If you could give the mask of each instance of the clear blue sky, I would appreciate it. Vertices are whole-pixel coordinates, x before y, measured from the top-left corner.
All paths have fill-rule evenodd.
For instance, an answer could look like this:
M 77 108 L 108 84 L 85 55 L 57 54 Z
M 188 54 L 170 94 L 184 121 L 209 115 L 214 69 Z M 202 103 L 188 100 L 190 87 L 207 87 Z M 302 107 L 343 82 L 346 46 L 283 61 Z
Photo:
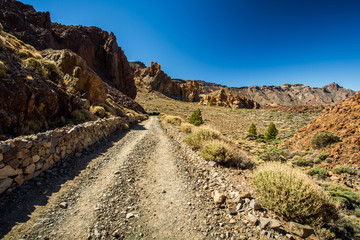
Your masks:
M 355 90 L 360 90 L 360 0 L 221 0 L 216 1 L 206 0 L 154 0 L 150 1 L 140 0 L 85 0 L 25 0 L 21 2 L 33 5 L 37 11 L 50 11 L 52 21 L 72 25 L 97 26 L 115 34 L 129 61 L 141 61 L 148 65 L 153 61 L 159 62 L 166 73 L 175 78 L 204 80 L 236 87 L 258 85 L 281 85 L 285 83 L 300 83 L 311 86 L 320 87 L 335 81 L 341 86 Z

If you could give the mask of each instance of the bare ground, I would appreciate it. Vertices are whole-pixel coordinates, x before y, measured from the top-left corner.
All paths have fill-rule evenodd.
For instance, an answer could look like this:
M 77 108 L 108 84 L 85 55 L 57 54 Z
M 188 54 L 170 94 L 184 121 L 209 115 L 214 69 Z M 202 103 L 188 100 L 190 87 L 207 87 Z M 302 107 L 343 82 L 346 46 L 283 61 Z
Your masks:
M 171 239 L 201 239 L 205 236 L 196 227 L 199 223 L 198 219 L 203 218 L 200 209 L 194 210 L 196 194 L 177 164 L 178 159 L 182 158 L 163 131 L 155 117 L 151 118 L 128 133 L 103 151 L 99 156 L 92 154 L 84 155 L 81 160 L 83 169 L 79 169 L 79 174 L 68 180 L 59 177 L 64 183 L 57 187 L 51 185 L 53 193 L 49 196 L 41 206 L 30 206 L 28 218 L 23 216 L 23 211 L 17 209 L 15 196 L 8 196 L 12 203 L 2 203 L 1 208 L 5 214 L 1 218 L 2 234 L 4 239 L 100 239 L 117 238 L 134 239 L 138 238 Z M 34 182 L 32 187 L 47 188 L 42 186 L 43 178 Z M 30 193 L 28 200 L 35 204 L 41 202 Z M 32 191 L 31 187 L 29 191 L 12 193 L 18 197 Z

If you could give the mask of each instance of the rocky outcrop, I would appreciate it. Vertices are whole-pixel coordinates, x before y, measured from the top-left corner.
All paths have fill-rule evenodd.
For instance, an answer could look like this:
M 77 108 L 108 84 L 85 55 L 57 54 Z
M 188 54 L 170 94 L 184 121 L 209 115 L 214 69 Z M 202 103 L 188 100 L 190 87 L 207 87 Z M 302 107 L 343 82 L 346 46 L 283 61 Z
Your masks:
M 105 84 L 95 72 L 87 66 L 86 62 L 82 58 L 76 54 L 69 50 L 48 50 L 42 52 L 42 56 L 46 59 L 55 62 L 60 71 L 64 74 L 62 83 L 64 84 L 67 90 L 74 94 L 80 94 L 82 98 L 89 99 L 90 103 L 95 104 L 104 103 L 106 99 L 106 88 Z
M 260 86 L 242 87 L 238 88 L 232 87 L 228 90 L 234 94 L 239 95 L 257 102 L 263 106 L 267 105 L 274 106 L 314 105 L 327 105 L 335 103 L 352 96 L 355 92 L 349 89 L 342 88 L 337 83 L 332 83 L 321 88 L 310 87 L 299 84 L 285 84 L 282 86 L 266 86 L 258 87 Z M 206 95 L 226 87 L 222 85 L 212 83 L 208 83 L 203 81 L 198 81 L 200 88 L 200 94 L 204 94 Z
M 230 92 L 227 92 L 223 89 L 219 90 L 221 91 L 217 91 L 217 94 L 212 94 L 204 95 L 202 99 L 200 100 L 200 104 L 205 105 L 214 105 L 227 107 L 236 108 L 248 108 L 246 109 L 260 108 L 260 105 L 256 102 L 239 95 L 234 95 Z
M 4 0 L 0 2 L 0 21 L 6 31 L 14 35 L 18 38 L 40 50 L 51 48 L 54 49 L 69 49 L 76 53 L 84 59 L 90 68 L 94 70 L 101 79 L 106 81 L 134 100 L 136 96 L 136 89 L 130 66 L 124 53 L 117 43 L 115 35 L 102 30 L 96 27 L 67 26 L 51 22 L 50 13 L 36 12 L 33 7 L 13 0 Z
M 95 112 L 89 113 L 90 106 L 101 108 L 106 112 L 105 116 L 121 116 L 127 114 L 129 108 L 139 113 L 145 113 L 144 109 L 133 100 L 115 88 L 104 82 L 100 78 L 79 55 L 69 50 L 44 50 L 41 54 L 32 47 L 8 33 L 1 31 L 0 36 L 0 139 L 18 135 L 35 133 L 64 125 L 69 123 L 80 122 L 97 118 Z
M 360 133 L 359 129 L 360 123 L 360 92 L 355 94 L 355 95 L 348 99 L 344 100 L 338 104 L 326 107 L 320 116 L 311 121 L 309 124 L 298 131 L 293 138 L 288 141 L 287 144 L 292 150 L 306 150 L 311 149 L 311 140 L 315 134 L 325 132 L 330 132 L 340 136 L 341 142 L 331 145 L 324 150 L 334 159 L 333 164 L 358 164 L 360 157 Z
M 194 102 L 199 100 L 199 86 L 196 81 L 188 81 L 181 83 L 176 82 L 171 79 L 168 75 L 161 70 L 161 65 L 153 61 L 150 66 L 146 68 L 136 68 L 134 74 L 134 78 L 136 82 L 140 84 L 149 92 L 153 91 L 157 91 L 162 93 L 172 98 L 190 102 Z

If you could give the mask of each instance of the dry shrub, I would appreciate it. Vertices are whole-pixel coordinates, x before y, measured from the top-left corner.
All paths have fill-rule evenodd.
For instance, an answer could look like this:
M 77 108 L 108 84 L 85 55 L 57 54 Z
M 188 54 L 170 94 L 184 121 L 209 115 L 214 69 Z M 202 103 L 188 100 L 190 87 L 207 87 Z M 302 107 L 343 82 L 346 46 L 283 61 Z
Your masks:
M 203 144 L 204 141 L 215 139 L 219 139 L 220 137 L 220 133 L 210 128 L 204 127 L 200 128 L 188 135 L 184 138 L 184 142 L 190 146 L 194 147 L 195 149 L 199 149 Z
M 71 113 L 72 119 L 75 123 L 82 123 L 88 121 L 94 120 L 94 116 L 88 111 L 84 109 L 78 109 L 76 110 L 75 110 Z
M 168 115 L 164 117 L 164 119 L 166 123 L 170 123 L 177 126 L 180 126 L 183 121 L 183 119 L 182 118 L 177 116 Z
M 201 152 L 201 156 L 205 159 L 209 161 L 214 161 L 220 163 L 225 163 L 234 158 L 233 153 L 233 152 L 230 145 L 223 141 L 219 140 L 212 140 L 205 143 L 204 142 L 204 146 Z
M 104 108 L 105 107 L 99 106 L 91 106 L 90 108 L 90 112 L 95 115 L 101 118 L 104 118 L 106 116 L 106 112 Z
M 24 60 L 23 61 L 24 66 L 31 69 L 32 70 L 37 70 L 40 75 L 44 77 L 45 76 L 47 75 L 47 72 L 44 67 L 41 61 L 41 60 L 34 58 L 31 57 Z
M 244 153 L 238 149 L 230 143 L 223 141 L 225 140 L 221 140 L 215 139 L 217 140 L 210 140 L 205 142 L 202 150 L 201 155 L 204 159 L 217 162 L 226 166 L 240 168 L 252 168 L 254 164 L 252 160 Z
M 265 207 L 284 217 L 287 220 L 315 226 L 321 226 L 333 219 L 337 217 L 337 208 L 329 195 L 322 190 L 313 180 L 299 169 L 295 169 L 287 165 L 276 162 L 269 162 L 261 165 L 255 172 L 253 178 L 254 185 L 259 197 L 259 202 Z
M 194 127 L 195 129 L 194 125 L 193 125 L 189 123 L 182 123 L 180 126 L 180 131 L 184 133 L 188 134 L 194 131 Z

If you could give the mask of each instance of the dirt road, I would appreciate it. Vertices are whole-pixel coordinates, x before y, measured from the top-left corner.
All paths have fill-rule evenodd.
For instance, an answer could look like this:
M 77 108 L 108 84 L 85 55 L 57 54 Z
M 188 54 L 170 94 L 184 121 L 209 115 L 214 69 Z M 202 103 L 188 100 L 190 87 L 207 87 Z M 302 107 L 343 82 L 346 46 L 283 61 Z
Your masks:
M 33 189 L 24 192 L 24 205 L 28 200 L 27 209 L 18 210 L 15 203 L 2 206 L 5 214 L 1 217 L 2 233 L 4 239 L 108 239 L 116 238 L 135 239 L 201 239 L 206 237 L 196 228 L 205 217 L 197 205 L 201 203 L 201 197 L 194 191 L 194 187 L 181 166 L 184 159 L 161 128 L 158 121 L 154 116 L 140 124 L 125 135 L 121 136 L 104 149 L 101 154 L 84 154 L 69 170 L 70 179 L 64 179 L 61 173 L 49 178 L 56 183 L 64 182 L 59 186 L 44 186 L 40 181 L 33 183 L 35 187 L 45 191 L 37 197 L 30 193 Z M 37 200 L 47 194 L 46 201 Z M 33 203 L 35 205 L 40 202 L 39 206 L 28 206 Z M 24 210 L 29 216 L 24 218 Z M 52 194 L 48 194 L 49 188 Z

